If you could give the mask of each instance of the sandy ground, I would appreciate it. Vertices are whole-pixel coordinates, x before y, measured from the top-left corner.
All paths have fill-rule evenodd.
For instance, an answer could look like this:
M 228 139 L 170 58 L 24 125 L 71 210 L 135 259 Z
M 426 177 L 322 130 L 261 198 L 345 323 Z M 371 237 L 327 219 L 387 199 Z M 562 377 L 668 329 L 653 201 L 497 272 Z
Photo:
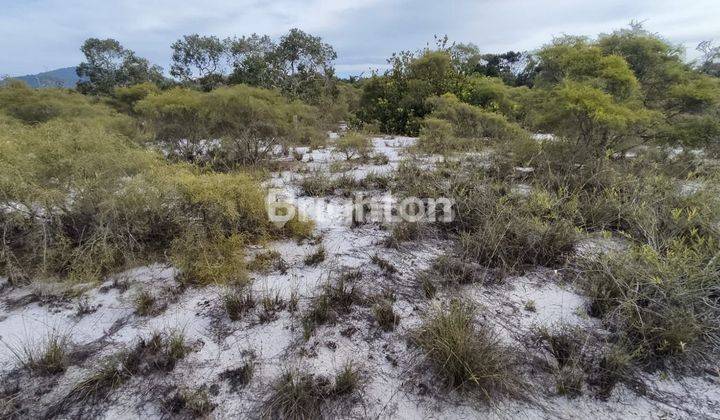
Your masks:
M 541 326 L 551 330 L 568 325 L 603 335 L 603 325 L 587 316 L 585 299 L 555 272 L 541 267 L 521 277 L 509 278 L 499 284 L 478 283 L 444 288 L 431 300 L 423 297 L 416 277 L 451 246 L 442 239 L 428 239 L 389 250 L 382 242 L 391 232 L 380 222 L 352 228 L 343 218 L 343 197 L 323 197 L 325 207 L 317 211 L 313 197 L 301 197 L 297 182 L 303 175 L 297 172 L 274 173 L 268 185 L 282 190 L 286 199 L 296 202 L 316 223 L 316 233 L 326 250 L 327 258 L 316 266 L 306 266 L 303 259 L 317 248 L 319 242 L 282 241 L 253 248 L 254 254 L 273 249 L 281 253 L 286 269 L 253 274 L 252 290 L 256 296 L 277 295 L 284 300 L 299 297 L 298 311 L 278 310 L 270 320 L 262 318 L 258 306 L 236 322 L 229 319 L 221 306 L 222 286 L 180 289 L 171 266 L 153 265 L 125 271 L 86 291 L 81 297 L 62 297 L 61 287 L 38 282 L 24 287 L 12 287 L 0 279 L 0 374 L 3 378 L 0 397 L 15 404 L 17 417 L 44 417 L 47 408 L 62 400 L 77 382 L 91 371 L 103 358 L 156 331 L 182 330 L 192 350 L 171 372 L 132 378 L 94 407 L 71 407 L 59 417 L 86 416 L 104 418 L 159 418 L 171 416 L 163 404 L 177 388 L 207 389 L 214 407 L 210 418 L 258 417 L 274 381 L 290 368 L 331 378 L 348 360 L 360 368 L 363 386 L 353 394 L 324 403 L 323 412 L 330 418 L 584 418 L 720 418 L 720 390 L 717 376 L 675 378 L 666 372 L 640 373 L 641 388 L 619 384 L 608 398 L 598 398 L 590 390 L 575 398 L 557 395 L 552 372 L 542 368 L 551 358 L 547 350 L 530 339 Z M 519 398 L 499 399 L 490 405 L 443 387 L 408 338 L 429 311 L 457 296 L 472 301 L 480 307 L 477 321 L 490 324 L 502 340 L 521 356 L 519 368 L 527 385 Z M 395 331 L 385 332 L 376 325 L 369 305 L 358 305 L 333 324 L 320 326 L 306 342 L 300 318 L 322 286 L 347 270 L 358 270 L 363 274 L 353 285 L 365 296 L 393 293 L 395 312 L 402 318 Z M 62 374 L 41 378 L 20 368 L 11 350 L 23 343 L 40 343 L 53 330 L 71 335 L 73 349 L 83 356 Z M 387 165 L 355 165 L 349 172 L 359 180 L 369 173 L 388 173 L 396 168 L 413 137 L 373 138 L 374 150 L 390 158 Z M 343 159 L 330 148 L 314 150 L 298 149 L 304 156 L 302 165 L 328 173 L 331 162 Z M 140 289 L 150 290 L 164 309 L 155 316 L 136 316 L 132 299 Z M 222 375 L 252 359 L 257 367 L 250 383 L 238 390 Z M 598 240 L 584 241 L 577 252 L 600 252 L 611 245 Z M 398 271 L 389 274 L 371 261 L 375 254 L 390 262 Z M 376 197 L 387 192 L 367 191 Z M 527 310 L 530 300 L 534 310 Z

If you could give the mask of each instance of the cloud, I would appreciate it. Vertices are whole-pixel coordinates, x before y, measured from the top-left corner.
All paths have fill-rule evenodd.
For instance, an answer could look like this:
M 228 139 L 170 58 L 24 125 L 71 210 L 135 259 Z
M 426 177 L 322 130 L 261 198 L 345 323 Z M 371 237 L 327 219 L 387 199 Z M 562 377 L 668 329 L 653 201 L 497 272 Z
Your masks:
M 631 20 L 644 21 L 649 30 L 659 32 L 671 41 L 685 46 L 691 52 L 700 40 L 720 38 L 720 27 L 716 23 L 720 13 L 720 1 L 702 0 L 683 4 L 666 0 L 608 0 L 601 2 L 586 0 L 458 0 L 443 2 L 432 0 L 282 0 L 272 1 L 250 0 L 206 0 L 202 2 L 181 0 L 117 0 L 111 3 L 86 0 L 0 0 L 3 12 L 0 16 L 0 74 L 17 74 L 33 73 L 77 64 L 83 59 L 78 47 L 88 37 L 114 37 L 127 47 L 167 68 L 170 56 L 169 45 L 180 36 L 190 33 L 216 34 L 220 36 L 266 33 L 277 37 L 293 26 L 317 34 L 335 46 L 338 52 L 337 68 L 341 74 L 357 74 L 372 68 L 383 68 L 387 57 L 393 52 L 405 49 L 417 49 L 432 41 L 434 34 L 446 34 L 454 41 L 475 43 L 484 51 L 531 50 L 562 34 L 594 35 L 624 26 Z

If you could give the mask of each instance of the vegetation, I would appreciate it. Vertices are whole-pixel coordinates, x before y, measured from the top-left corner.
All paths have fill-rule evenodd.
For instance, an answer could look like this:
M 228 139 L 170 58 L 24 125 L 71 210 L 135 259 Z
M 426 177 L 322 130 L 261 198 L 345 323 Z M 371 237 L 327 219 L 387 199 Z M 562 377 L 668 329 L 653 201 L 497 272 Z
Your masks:
M 331 145 L 346 161 L 331 164 L 332 175 L 308 170 L 298 183 L 303 195 L 321 197 L 363 190 L 392 191 L 397 198 L 416 197 L 429 209 L 431 199 L 452 199 L 452 222 L 396 223 L 384 244 L 391 248 L 429 237 L 454 244 L 404 292 L 441 299 L 442 287 L 506 281 L 540 267 L 551 268 L 587 294 L 589 316 L 598 318 L 607 331 L 596 353 L 587 358 L 585 331 L 540 331 L 537 342 L 549 356 L 557 393 L 573 397 L 595 385 L 604 397 L 635 368 L 659 369 L 714 360 L 720 341 L 720 200 L 717 187 L 720 150 L 720 49 L 707 42 L 700 46 L 703 57 L 696 63 L 684 62 L 682 49 L 636 24 L 598 37 L 561 36 L 531 53 L 482 54 L 474 44 L 451 44 L 441 37 L 433 47 L 392 55 L 387 72 L 341 81 L 333 70 L 334 48 L 318 37 L 294 28 L 277 40 L 259 34 L 221 39 L 215 36 L 187 35 L 173 43 L 170 76 L 113 39 L 88 39 L 81 48 L 86 60 L 78 68 L 78 90 L 34 89 L 14 80 L 0 85 L 0 274 L 12 283 L 95 284 L 129 267 L 158 262 L 173 265 L 183 286 L 222 285 L 221 304 L 229 319 L 236 322 L 257 306 L 260 323 L 275 321 L 279 310 L 299 311 L 297 291 L 287 301 L 268 291 L 256 301 L 249 290 L 250 273 L 286 272 L 287 265 L 277 251 L 254 253 L 249 249 L 279 238 L 311 239 L 315 225 L 297 216 L 280 228 L 267 218 L 266 183 L 269 172 L 305 165 L 297 146 L 317 147 L 342 120 L 350 127 Z M 518 390 L 513 354 L 467 302 L 454 301 L 433 309 L 411 336 L 431 368 L 449 387 L 469 391 L 487 400 Z M 100 401 L 134 376 L 170 371 L 189 351 L 181 333 L 157 334 L 108 359 L 77 384 L 48 416 L 60 416 L 68 403 Z M 352 394 L 362 382 L 358 368 L 348 362 L 332 380 L 290 370 L 280 377 L 265 405 L 266 417 L 317 418 L 326 397 Z M 368 319 L 390 332 L 401 322 L 393 307 L 393 291 L 370 301 L 359 290 L 360 271 L 344 273 L 325 284 L 299 316 L 306 340 L 321 325 L 332 324 L 358 304 L 372 302 Z M 34 373 L 58 374 L 68 367 L 69 339 L 54 332 L 44 342 L 10 348 L 21 366 Z M 390 157 L 373 153 L 369 132 L 418 136 L 417 143 L 391 175 L 370 173 L 361 181 L 346 172 L 359 163 L 390 164 Z M 179 389 L 168 407 L 202 417 L 214 409 L 207 392 Z M 154 292 L 143 288 L 131 301 L 138 316 L 153 315 L 158 308 Z M 405 273 L 377 253 L 366 254 L 388 281 Z M 328 252 L 321 243 L 304 258 L 304 265 L 325 269 Z M 250 362 L 233 373 L 244 387 L 251 378 L 254 365 Z M 593 253 L 578 245 L 600 238 L 612 244 Z M 523 302 L 526 317 L 541 309 L 530 298 Z
M 305 419 L 319 418 L 322 416 L 321 407 L 328 390 L 325 383 L 311 374 L 291 370 L 284 373 L 279 379 L 275 385 L 272 393 L 265 404 L 264 417 L 272 418 Z
M 498 393 L 511 391 L 515 385 L 510 353 L 497 339 L 491 329 L 486 326 L 476 326 L 472 307 L 464 303 L 455 301 L 450 306 L 447 311 L 438 310 L 427 319 L 416 333 L 414 340 L 426 353 L 428 360 L 451 388 L 465 388 L 479 391 L 483 398 L 490 399 Z
M 49 375 L 64 372 L 68 364 L 68 354 L 71 341 L 69 336 L 53 329 L 39 342 L 25 342 L 14 345 L 8 343 L 4 343 L 10 352 L 22 367 L 36 373 Z

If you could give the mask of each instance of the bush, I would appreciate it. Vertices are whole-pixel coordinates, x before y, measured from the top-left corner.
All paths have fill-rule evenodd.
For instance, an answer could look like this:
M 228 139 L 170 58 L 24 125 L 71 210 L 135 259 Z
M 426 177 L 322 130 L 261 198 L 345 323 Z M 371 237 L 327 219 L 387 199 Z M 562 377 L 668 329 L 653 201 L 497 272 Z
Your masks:
M 180 159 L 210 164 L 216 168 L 226 170 L 241 165 L 250 165 L 264 162 L 276 152 L 278 146 L 293 144 L 311 144 L 323 136 L 318 127 L 317 109 L 298 102 L 290 102 L 275 91 L 242 85 L 226 88 L 221 88 L 205 93 L 179 88 L 156 94 L 152 94 L 137 103 L 135 109 L 154 131 L 156 141 L 170 146 L 170 154 Z M 210 144 L 206 139 L 221 139 L 220 144 Z
M 485 204 L 487 213 L 483 216 L 479 213 L 477 222 L 470 220 L 465 221 L 475 226 L 460 235 L 460 254 L 464 259 L 509 271 L 521 270 L 527 266 L 541 265 L 551 267 L 561 266 L 573 251 L 577 236 L 573 221 L 577 213 L 577 202 L 571 197 L 559 197 L 547 192 L 537 191 L 527 197 L 512 195 L 492 197 L 489 205 Z M 477 203 L 480 210 L 483 204 Z
M 3 233 L 0 245 L 0 272 L 14 281 L 23 281 L 37 276 L 58 277 L 81 282 L 98 280 L 111 272 L 133 264 L 164 260 L 166 251 L 171 250 L 171 257 L 194 283 L 223 282 L 243 279 L 243 245 L 272 236 L 308 236 L 313 225 L 299 221 L 299 216 L 280 229 L 272 225 L 266 216 L 265 193 L 256 180 L 242 173 L 227 174 L 201 173 L 188 166 L 167 164 L 157 155 L 132 144 L 125 136 L 109 130 L 103 121 L 53 121 L 32 127 L 12 124 L 0 132 L 0 205 L 10 210 L 0 212 L 0 229 Z M 201 258 L 197 258 L 196 248 L 199 243 Z
M 451 388 L 463 388 L 477 390 L 487 401 L 499 393 L 507 392 L 513 389 L 515 377 L 512 371 L 513 362 L 508 349 L 503 346 L 488 326 L 475 326 L 473 309 L 467 304 L 454 301 L 447 310 L 438 309 L 426 319 L 414 337 L 415 342 L 424 350 L 428 360 Z
M 619 339 L 638 360 L 654 365 L 670 356 L 679 355 L 696 355 L 704 351 L 704 343 L 717 341 L 718 333 L 717 323 L 720 318 L 720 309 L 713 297 L 718 287 L 718 275 L 720 267 L 716 251 L 710 253 L 702 249 L 706 246 L 716 249 L 716 243 L 709 243 L 698 237 L 698 242 L 690 247 L 677 241 L 662 254 L 648 245 L 634 246 L 628 254 L 611 254 L 601 257 L 581 260 L 579 264 L 584 278 L 583 283 L 590 300 L 590 313 L 601 318 L 619 335 Z
M 66 121 L 83 119 L 87 120 L 95 118 L 109 118 L 117 115 L 109 108 L 100 104 L 94 104 L 85 96 L 70 90 L 62 89 L 32 89 L 23 82 L 19 81 L 13 81 L 0 86 L 0 112 L 28 124 L 37 124 L 55 120 L 62 120 Z
M 335 151 L 344 154 L 347 160 L 350 160 L 354 158 L 367 158 L 372 150 L 372 144 L 369 138 L 359 133 L 347 133 L 337 140 L 335 147 Z

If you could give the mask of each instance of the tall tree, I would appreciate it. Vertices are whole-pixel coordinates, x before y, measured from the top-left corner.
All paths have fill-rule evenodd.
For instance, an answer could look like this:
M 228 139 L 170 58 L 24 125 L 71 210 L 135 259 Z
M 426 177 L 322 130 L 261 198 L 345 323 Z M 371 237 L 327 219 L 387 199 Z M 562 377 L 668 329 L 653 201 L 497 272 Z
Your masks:
M 197 34 L 192 34 L 183 37 L 171 45 L 172 51 L 172 63 L 170 71 L 171 75 L 178 78 L 186 84 L 199 84 L 204 90 L 209 90 L 222 83 L 225 75 L 225 66 L 228 49 L 228 43 L 215 36 L 201 36 Z
M 88 38 L 80 49 L 86 57 L 86 62 L 81 63 L 77 69 L 77 75 L 83 79 L 77 85 L 78 91 L 87 94 L 111 94 L 115 87 L 122 87 L 147 82 L 159 83 L 163 78 L 160 66 L 151 65 L 148 60 L 137 56 L 132 50 L 125 49 L 118 41 L 110 38 L 106 39 Z

